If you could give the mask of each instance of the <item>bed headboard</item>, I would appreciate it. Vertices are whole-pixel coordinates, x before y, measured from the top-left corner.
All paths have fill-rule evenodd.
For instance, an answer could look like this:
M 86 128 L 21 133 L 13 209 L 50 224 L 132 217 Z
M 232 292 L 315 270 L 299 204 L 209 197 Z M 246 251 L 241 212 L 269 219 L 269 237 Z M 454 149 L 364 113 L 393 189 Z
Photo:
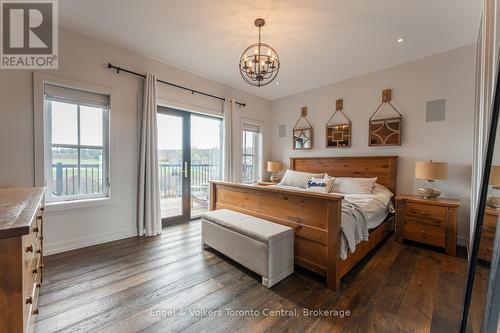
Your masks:
M 341 156 L 337 157 L 290 157 L 290 169 L 300 171 L 314 173 L 325 173 L 335 177 L 364 177 L 362 178 L 378 177 L 378 183 L 388 188 L 392 192 L 396 195 L 397 183 L 397 160 L 398 156 Z

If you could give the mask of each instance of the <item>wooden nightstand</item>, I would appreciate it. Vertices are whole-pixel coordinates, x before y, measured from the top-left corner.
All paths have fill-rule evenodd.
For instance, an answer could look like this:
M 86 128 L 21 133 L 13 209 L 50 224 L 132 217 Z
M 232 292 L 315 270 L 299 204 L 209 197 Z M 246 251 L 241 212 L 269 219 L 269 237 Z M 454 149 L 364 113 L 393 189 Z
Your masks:
M 423 197 L 412 195 L 402 195 L 396 197 L 396 241 L 401 242 L 406 239 L 431 245 L 444 248 L 447 254 L 452 256 L 456 256 L 456 237 L 458 210 L 460 203 L 458 200 L 450 199 L 424 199 Z
M 480 244 L 478 257 L 485 261 L 491 262 L 491 260 L 496 232 L 496 228 L 499 215 L 499 210 L 492 208 L 486 208 L 484 218 L 481 236 L 480 240 Z

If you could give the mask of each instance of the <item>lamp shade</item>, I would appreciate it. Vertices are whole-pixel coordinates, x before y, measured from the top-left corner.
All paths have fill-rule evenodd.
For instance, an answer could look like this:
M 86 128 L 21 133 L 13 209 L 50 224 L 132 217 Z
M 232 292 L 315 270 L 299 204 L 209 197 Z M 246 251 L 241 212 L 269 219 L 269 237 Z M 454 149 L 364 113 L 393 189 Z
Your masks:
M 495 186 L 500 186 L 500 166 L 494 165 L 493 164 L 491 171 L 489 184 Z
M 415 169 L 415 178 L 430 180 L 447 179 L 448 173 L 448 163 L 444 162 L 435 162 L 429 161 L 431 162 L 416 162 Z
M 267 171 L 270 172 L 278 172 L 282 170 L 282 163 L 278 161 L 268 161 L 267 164 Z

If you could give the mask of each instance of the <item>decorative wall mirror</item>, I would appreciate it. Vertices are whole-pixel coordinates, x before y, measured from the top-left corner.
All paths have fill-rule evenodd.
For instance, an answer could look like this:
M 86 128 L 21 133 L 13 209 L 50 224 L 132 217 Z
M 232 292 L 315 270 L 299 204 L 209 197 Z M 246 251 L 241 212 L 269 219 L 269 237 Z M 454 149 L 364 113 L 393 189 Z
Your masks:
M 293 142 L 292 142 L 294 151 L 295 150 L 308 149 L 312 149 L 313 141 L 313 129 L 311 124 L 307 118 L 307 107 L 301 107 L 301 115 L 295 124 L 293 128 Z
M 369 146 L 396 146 L 401 145 L 402 125 L 402 115 L 391 103 L 391 89 L 387 89 L 382 91 L 382 99 L 381 103 L 369 119 Z M 395 112 L 398 116 L 392 117 L 375 118 L 376 115 L 386 103 L 391 108 L 390 110 Z
M 336 109 L 328 121 L 326 125 L 326 148 L 347 148 L 351 147 L 352 133 L 352 123 L 349 117 L 344 113 L 343 108 L 343 99 L 337 99 L 336 102 Z

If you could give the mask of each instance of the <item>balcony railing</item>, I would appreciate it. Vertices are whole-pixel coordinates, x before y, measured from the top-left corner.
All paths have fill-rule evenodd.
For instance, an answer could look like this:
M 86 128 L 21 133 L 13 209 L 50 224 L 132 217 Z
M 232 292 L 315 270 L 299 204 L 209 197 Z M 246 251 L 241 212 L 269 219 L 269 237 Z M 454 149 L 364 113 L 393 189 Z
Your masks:
M 178 164 L 166 164 L 160 163 L 159 167 L 160 193 L 162 198 L 180 196 L 182 192 L 182 179 L 183 175 L 182 170 L 182 166 Z M 203 192 L 208 191 L 208 185 L 210 180 L 219 179 L 221 178 L 221 169 L 219 165 L 201 164 L 192 164 L 190 170 L 192 192 L 203 191 Z
M 103 185 L 102 166 L 99 164 L 80 164 L 80 191 L 78 188 L 79 184 L 78 177 L 78 164 L 56 163 L 52 165 L 52 186 L 54 195 L 61 196 L 68 196 L 82 194 L 86 194 L 99 193 L 103 192 Z
M 253 165 L 242 164 L 242 182 L 245 183 L 252 183 L 256 181 L 254 174 L 254 169 Z
M 101 193 L 103 190 L 103 184 L 102 166 L 99 164 L 80 164 L 80 191 L 78 191 L 78 164 L 56 163 L 52 165 L 52 176 L 53 182 L 52 186 L 54 194 L 58 196 L 65 196 L 83 194 Z M 180 196 L 182 192 L 182 166 L 179 164 L 160 163 L 159 168 L 160 192 L 162 198 Z M 221 169 L 219 165 L 201 164 L 192 164 L 190 173 L 191 177 L 191 186 L 193 192 L 200 191 L 207 191 L 209 180 L 221 178 Z

